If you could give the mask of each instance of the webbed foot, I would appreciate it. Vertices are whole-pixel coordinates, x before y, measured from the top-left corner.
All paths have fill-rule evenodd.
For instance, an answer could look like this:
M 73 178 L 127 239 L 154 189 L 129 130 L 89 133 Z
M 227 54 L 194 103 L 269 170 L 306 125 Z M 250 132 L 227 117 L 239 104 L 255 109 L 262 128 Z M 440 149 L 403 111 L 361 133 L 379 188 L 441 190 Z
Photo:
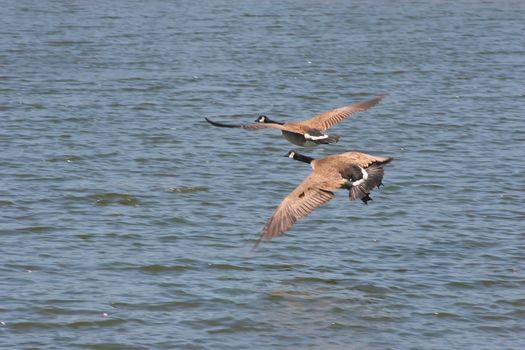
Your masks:
M 372 201 L 373 200 L 369 195 L 369 193 L 368 193 L 363 197 L 361 199 L 364 203 L 366 206 L 368 203 L 368 201 Z

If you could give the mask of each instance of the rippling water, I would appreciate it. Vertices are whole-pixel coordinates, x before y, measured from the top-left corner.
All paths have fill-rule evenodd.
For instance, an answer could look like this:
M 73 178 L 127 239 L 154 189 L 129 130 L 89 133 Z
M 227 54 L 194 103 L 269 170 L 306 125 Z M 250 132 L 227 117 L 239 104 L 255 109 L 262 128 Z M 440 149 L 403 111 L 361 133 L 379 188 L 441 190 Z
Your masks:
M 521 1 L 268 1 L 216 1 L 60 1 L 12 1 L 2 3 L 0 38 L 0 347 L 8 349 L 216 349 L 247 348 L 274 349 L 525 349 L 525 252 L 524 207 L 525 3 Z M 371 205 L 349 204 L 344 193 L 294 226 L 291 231 L 247 254 L 273 209 L 310 171 L 309 166 L 281 157 L 293 147 L 273 130 L 254 132 L 214 128 L 203 120 L 204 115 L 228 122 L 247 122 L 264 113 L 277 119 L 300 120 L 323 111 L 383 94 L 389 94 L 381 104 L 344 122 L 332 129 L 343 137 L 338 144 L 305 151 L 315 157 L 356 149 L 397 158 L 386 170 L 385 186 L 374 194 Z

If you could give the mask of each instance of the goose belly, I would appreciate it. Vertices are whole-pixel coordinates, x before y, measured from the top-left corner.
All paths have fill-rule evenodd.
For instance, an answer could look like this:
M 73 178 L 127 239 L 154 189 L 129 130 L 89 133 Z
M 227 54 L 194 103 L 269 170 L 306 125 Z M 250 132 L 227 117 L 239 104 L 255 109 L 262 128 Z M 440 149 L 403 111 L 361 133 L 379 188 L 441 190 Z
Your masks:
M 296 145 L 304 147 L 313 147 L 318 145 L 317 143 L 313 142 L 310 140 L 306 140 L 304 136 L 300 134 L 286 131 L 282 131 L 283 136 L 290 142 Z

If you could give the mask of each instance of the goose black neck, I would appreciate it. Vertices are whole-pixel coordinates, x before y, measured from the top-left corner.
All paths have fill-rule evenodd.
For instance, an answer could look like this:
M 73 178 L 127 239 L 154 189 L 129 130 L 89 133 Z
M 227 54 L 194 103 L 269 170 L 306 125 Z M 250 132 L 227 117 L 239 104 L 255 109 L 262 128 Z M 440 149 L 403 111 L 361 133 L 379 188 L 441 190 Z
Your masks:
M 267 117 L 266 116 L 266 120 L 265 123 L 269 123 L 281 125 L 285 125 L 284 124 L 283 122 L 279 122 L 274 120 L 272 120 Z
M 296 153 L 294 156 L 294 159 L 300 161 L 307 163 L 311 163 L 314 159 L 314 158 L 300 154 Z

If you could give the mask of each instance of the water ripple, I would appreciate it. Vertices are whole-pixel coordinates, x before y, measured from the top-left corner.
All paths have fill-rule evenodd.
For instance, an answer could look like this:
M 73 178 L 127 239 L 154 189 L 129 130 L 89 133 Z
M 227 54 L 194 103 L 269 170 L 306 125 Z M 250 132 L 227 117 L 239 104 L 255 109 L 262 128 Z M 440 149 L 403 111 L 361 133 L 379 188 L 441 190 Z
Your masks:
M 2 1 L 0 55 L 0 169 L 1 343 L 7 349 L 245 349 L 349 349 L 523 349 L 525 304 L 523 177 L 524 37 L 521 29 L 525 12 L 523 1 L 478 2 L 466 0 L 439 2 L 389 1 L 359 2 L 303 2 L 299 1 L 195 2 L 188 1 L 124 2 L 55 2 L 44 0 L 28 4 L 18 1 Z M 303 150 L 314 158 L 355 149 L 396 158 L 385 170 L 384 187 L 374 191 L 370 205 L 349 202 L 343 190 L 331 201 L 294 225 L 290 231 L 249 251 L 278 203 L 310 173 L 310 167 L 283 157 L 293 147 L 275 130 L 218 129 L 205 122 L 204 116 L 233 123 L 250 123 L 261 113 L 281 121 L 294 121 L 384 93 L 387 97 L 378 105 L 331 128 L 342 139 L 336 144 Z

